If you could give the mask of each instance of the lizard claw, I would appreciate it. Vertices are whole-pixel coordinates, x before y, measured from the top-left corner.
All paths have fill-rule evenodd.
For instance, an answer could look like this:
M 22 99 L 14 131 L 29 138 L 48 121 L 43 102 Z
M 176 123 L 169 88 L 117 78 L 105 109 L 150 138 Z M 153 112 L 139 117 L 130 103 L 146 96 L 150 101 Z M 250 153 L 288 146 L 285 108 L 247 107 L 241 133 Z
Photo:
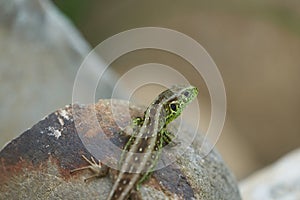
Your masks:
M 80 171 L 88 169 L 91 171 L 92 171 L 93 175 L 89 177 L 84 180 L 86 182 L 90 180 L 91 179 L 98 177 L 102 177 L 106 175 L 108 171 L 108 167 L 104 165 L 101 164 L 100 160 L 98 160 L 98 164 L 92 156 L 90 161 L 86 156 L 82 155 L 82 157 L 85 161 L 89 163 L 89 165 L 82 167 L 71 170 L 70 173 L 73 173 L 77 171 Z

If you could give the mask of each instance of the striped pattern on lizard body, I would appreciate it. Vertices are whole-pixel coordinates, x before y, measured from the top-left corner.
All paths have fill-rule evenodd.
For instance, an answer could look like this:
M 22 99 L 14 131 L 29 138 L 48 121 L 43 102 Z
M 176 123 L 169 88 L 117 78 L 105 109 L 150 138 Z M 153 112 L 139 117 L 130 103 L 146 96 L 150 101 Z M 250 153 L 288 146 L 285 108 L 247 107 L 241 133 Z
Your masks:
M 147 109 L 143 118 L 137 118 L 133 120 L 134 127 L 131 128 L 134 132 L 125 146 L 119 165 L 120 166 L 119 173 L 115 181 L 107 200 L 123 200 L 128 198 L 132 190 L 139 187 L 141 183 L 147 179 L 155 167 L 158 160 L 164 144 L 168 144 L 172 141 L 172 137 L 166 130 L 166 125 L 179 116 L 184 108 L 196 97 L 198 93 L 197 88 L 190 86 L 174 86 L 169 89 L 161 93 L 150 105 Z M 102 177 L 104 173 L 98 172 Z M 88 163 L 93 164 L 89 160 Z

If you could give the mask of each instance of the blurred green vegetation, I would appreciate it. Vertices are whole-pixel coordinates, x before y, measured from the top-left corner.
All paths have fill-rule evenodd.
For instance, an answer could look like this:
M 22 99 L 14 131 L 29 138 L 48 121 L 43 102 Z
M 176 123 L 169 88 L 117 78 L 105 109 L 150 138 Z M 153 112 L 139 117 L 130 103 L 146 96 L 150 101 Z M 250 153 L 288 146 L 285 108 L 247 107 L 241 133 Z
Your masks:
M 92 6 L 94 2 L 94 0 L 84 0 L 86 1 L 78 0 L 67 1 L 59 0 L 53 0 L 57 7 L 72 20 L 74 24 L 78 25 L 82 23 L 84 23 L 85 18 L 90 6 Z

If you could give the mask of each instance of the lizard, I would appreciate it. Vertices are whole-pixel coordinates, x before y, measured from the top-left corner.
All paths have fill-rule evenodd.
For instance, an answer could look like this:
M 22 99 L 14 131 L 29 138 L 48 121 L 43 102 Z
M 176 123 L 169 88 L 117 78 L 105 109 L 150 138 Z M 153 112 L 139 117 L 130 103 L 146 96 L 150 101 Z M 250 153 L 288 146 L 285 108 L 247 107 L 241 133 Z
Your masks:
M 166 130 L 166 126 L 180 115 L 185 107 L 194 99 L 195 99 L 198 93 L 198 89 L 193 86 L 183 86 L 175 85 L 170 88 L 162 92 L 158 96 L 150 105 L 146 110 L 143 117 L 138 117 L 133 119 L 129 128 L 132 133 L 123 150 L 119 164 L 118 174 L 110 192 L 106 200 L 123 200 L 128 199 L 134 189 L 138 190 L 140 186 L 151 174 L 155 167 L 164 146 L 173 142 L 174 135 Z M 89 169 L 95 174 L 85 180 L 96 177 L 103 177 L 107 175 L 109 171 L 109 167 L 96 162 L 92 156 L 91 161 L 83 155 L 83 157 L 90 165 L 72 170 L 71 173 L 85 169 Z

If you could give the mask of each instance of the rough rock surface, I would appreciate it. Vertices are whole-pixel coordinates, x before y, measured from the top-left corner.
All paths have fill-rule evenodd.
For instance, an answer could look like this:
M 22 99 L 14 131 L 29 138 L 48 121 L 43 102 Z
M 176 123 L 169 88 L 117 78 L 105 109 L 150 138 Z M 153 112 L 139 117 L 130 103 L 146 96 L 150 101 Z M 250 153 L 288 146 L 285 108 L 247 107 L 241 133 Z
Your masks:
M 256 173 L 240 183 L 241 192 L 244 200 L 280 200 L 300 200 L 300 149 L 298 149 L 279 160 L 278 162 Z
M 124 145 L 125 140 L 119 134 L 120 128 L 128 124 L 128 118 L 124 117 L 128 106 L 128 102 L 117 100 L 113 101 L 119 116 L 118 126 L 114 120 L 109 100 L 100 100 L 97 104 L 88 106 L 80 105 L 68 106 L 49 115 L 7 145 L 0 153 L 0 199 L 105 199 L 111 189 L 112 183 L 112 177 L 98 178 L 87 183 L 83 180 L 91 174 L 89 170 L 70 174 L 70 170 L 87 165 L 81 157 L 82 154 L 89 158 L 96 155 L 90 153 L 83 144 L 92 144 L 87 149 L 95 149 L 101 154 L 110 150 L 109 146 L 101 145 L 101 139 L 99 135 L 103 134 L 120 147 Z M 198 148 L 202 141 L 198 135 L 182 156 L 176 157 L 176 161 L 170 165 L 155 172 L 142 186 L 139 192 L 142 199 L 191 199 L 214 200 L 241 200 L 236 182 L 217 152 L 213 150 L 205 159 Z M 129 104 L 129 112 L 132 117 L 143 115 L 143 109 L 139 107 Z M 93 122 L 93 107 L 96 111 L 97 122 Z M 189 131 L 183 131 L 179 134 L 190 134 Z M 170 131 L 176 126 L 169 124 Z M 81 141 L 78 133 L 83 133 Z M 97 123 L 101 125 L 101 129 L 97 128 Z

